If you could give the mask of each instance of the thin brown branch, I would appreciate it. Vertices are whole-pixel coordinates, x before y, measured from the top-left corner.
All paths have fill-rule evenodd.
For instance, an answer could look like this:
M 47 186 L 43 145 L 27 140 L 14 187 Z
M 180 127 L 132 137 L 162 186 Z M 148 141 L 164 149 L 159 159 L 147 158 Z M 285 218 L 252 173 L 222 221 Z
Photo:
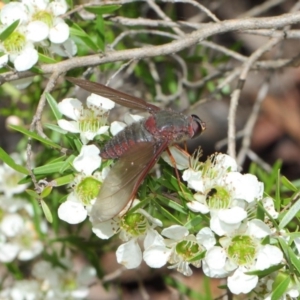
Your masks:
M 51 76 L 42 95 L 41 96 L 37 109 L 30 126 L 30 131 L 34 131 L 37 130 L 37 131 L 42 137 L 47 138 L 43 132 L 41 122 L 41 118 L 44 108 L 46 101 L 46 94 L 50 92 L 54 87 L 57 79 L 59 75 L 56 71 Z M 26 165 L 35 188 L 38 191 L 40 187 L 32 170 L 32 139 L 28 137 L 27 150 L 26 148 L 27 156 L 27 160 Z
M 229 20 L 218 23 L 208 24 L 203 28 L 186 35 L 179 40 L 157 46 L 149 46 L 147 47 L 108 52 L 103 55 L 97 54 L 81 57 L 76 57 L 54 64 L 46 64 L 39 66 L 43 74 L 50 74 L 56 71 L 61 74 L 75 68 L 82 67 L 95 66 L 106 63 L 134 59 L 134 58 L 138 59 L 163 55 L 167 55 L 178 52 L 182 50 L 190 47 L 209 37 L 214 35 L 237 30 L 267 29 L 300 23 L 300 12 L 287 14 L 274 17 L 264 18 L 253 18 L 238 20 Z M 35 75 L 31 71 L 17 73 L 11 72 L 2 73 L 0 79 L 0 83 L 27 77 Z
M 250 147 L 251 139 L 253 130 L 258 117 L 261 106 L 262 103 L 265 98 L 266 97 L 269 90 L 270 80 L 270 76 L 269 74 L 269 78 L 265 80 L 262 85 L 258 92 L 257 97 L 253 106 L 252 111 L 247 121 L 243 131 L 244 133 L 241 150 L 239 152 L 237 157 L 237 161 L 238 165 L 243 165 L 245 159 L 248 151 Z
M 234 158 L 236 157 L 236 150 L 235 131 L 236 109 L 237 109 L 239 98 L 245 81 L 248 73 L 251 68 L 251 65 L 256 61 L 257 61 L 262 54 L 269 50 L 281 40 L 278 38 L 274 38 L 264 45 L 255 51 L 244 64 L 241 72 L 237 87 L 233 92 L 231 96 L 230 106 L 228 118 L 228 154 Z

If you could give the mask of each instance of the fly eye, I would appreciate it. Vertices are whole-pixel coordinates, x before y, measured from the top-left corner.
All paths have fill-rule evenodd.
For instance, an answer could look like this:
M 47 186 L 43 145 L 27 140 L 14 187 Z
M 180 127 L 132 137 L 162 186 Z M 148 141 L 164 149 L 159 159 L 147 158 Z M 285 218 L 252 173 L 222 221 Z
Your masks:
M 194 133 L 193 137 L 197 137 L 198 136 L 206 129 L 206 125 L 205 122 L 203 122 L 197 115 L 193 115 L 193 113 L 191 116 L 193 120 L 192 125 Z

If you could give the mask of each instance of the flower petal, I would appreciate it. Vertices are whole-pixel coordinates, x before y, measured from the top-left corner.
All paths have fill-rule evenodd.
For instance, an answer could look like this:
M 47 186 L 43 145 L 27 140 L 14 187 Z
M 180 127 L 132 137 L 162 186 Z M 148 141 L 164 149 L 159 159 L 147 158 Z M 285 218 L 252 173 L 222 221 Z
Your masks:
M 162 230 L 161 234 L 171 239 L 177 240 L 177 241 L 182 239 L 188 235 L 189 233 L 188 229 L 186 227 L 178 225 L 173 225 L 169 227 Z
M 126 124 L 122 122 L 116 121 L 115 121 L 111 123 L 110 127 L 110 131 L 113 136 L 115 136 L 116 135 L 126 127 Z
M 55 19 L 55 22 L 54 27 L 50 28 L 49 35 L 49 39 L 52 43 L 59 44 L 64 43 L 69 37 L 70 30 L 68 25 L 61 19 Z
M 77 121 L 80 115 L 80 111 L 81 111 L 83 107 L 81 102 L 78 99 L 74 98 L 65 98 L 59 103 L 58 104 L 58 108 L 61 113 L 66 116 L 73 120 Z
M 94 106 L 99 109 L 102 109 L 106 111 L 110 110 L 115 107 L 115 102 L 111 100 L 108 98 L 100 96 L 95 94 L 91 94 L 88 98 L 87 96 L 87 105 L 90 109 L 93 105 Z
M 80 154 L 74 159 L 73 164 L 74 168 L 79 172 L 81 172 L 85 174 L 86 175 L 90 175 L 94 172 L 93 171 L 100 167 L 101 163 L 100 150 L 94 145 L 83 145 L 81 149 Z
M 251 290 L 255 288 L 258 282 L 258 276 L 254 275 L 246 275 L 239 267 L 234 273 L 232 276 L 229 276 L 227 281 L 228 287 L 233 294 L 238 294 L 242 293 L 246 294 L 250 292 Z
M 85 220 L 87 216 L 87 212 L 82 204 L 78 202 L 69 201 L 67 200 L 59 206 L 58 211 L 58 217 L 66 222 L 70 224 L 76 224 L 80 223 Z
M 128 269 L 130 269 L 137 268 L 140 264 L 142 260 L 142 253 L 139 245 L 138 244 L 136 239 L 132 239 L 126 243 L 119 246 L 116 252 L 117 259 L 118 263 L 122 264 L 123 265 Z

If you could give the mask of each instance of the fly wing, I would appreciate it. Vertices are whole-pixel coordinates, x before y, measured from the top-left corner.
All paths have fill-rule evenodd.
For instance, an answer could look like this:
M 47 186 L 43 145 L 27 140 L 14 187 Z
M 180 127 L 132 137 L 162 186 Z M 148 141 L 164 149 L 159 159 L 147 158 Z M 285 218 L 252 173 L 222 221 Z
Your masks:
M 148 143 L 144 142 L 137 144 L 126 152 L 115 164 L 109 172 L 102 185 L 98 196 L 95 203 L 92 208 L 90 215 L 93 221 L 98 221 L 102 222 L 110 219 L 116 216 L 124 209 L 127 204 L 135 195 L 139 186 L 145 177 L 157 160 L 162 151 L 167 147 L 167 143 L 164 143 L 155 148 L 155 143 Z
M 127 94 L 116 90 L 106 86 L 99 83 L 94 82 L 71 77 L 66 77 L 67 80 L 88 91 L 95 94 L 108 98 L 117 103 L 123 106 L 134 109 L 141 110 L 145 110 L 149 112 L 149 113 L 153 113 L 160 110 L 160 108 L 141 99 Z

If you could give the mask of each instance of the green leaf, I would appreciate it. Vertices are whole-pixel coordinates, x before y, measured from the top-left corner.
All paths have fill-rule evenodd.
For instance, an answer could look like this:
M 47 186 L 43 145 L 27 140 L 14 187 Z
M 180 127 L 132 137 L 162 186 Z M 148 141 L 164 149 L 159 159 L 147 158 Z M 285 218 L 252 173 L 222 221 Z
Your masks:
M 83 29 L 76 24 L 74 23 L 73 23 L 71 28 L 70 26 L 70 34 L 74 36 L 76 36 L 81 39 L 84 43 L 85 44 L 94 51 L 96 52 L 99 50 L 97 46 L 87 33 L 85 33 Z
M 10 128 L 19 132 L 20 132 L 29 137 L 39 141 L 46 145 L 47 145 L 56 149 L 61 149 L 61 146 L 60 146 L 56 144 L 50 140 L 43 138 L 37 134 L 33 132 L 29 131 L 22 127 L 14 125 L 9 125 L 9 129 Z
M 10 36 L 18 26 L 20 21 L 21 20 L 16 20 L 3 31 L 1 32 L 0 37 L 0 41 L 2 41 L 2 42 Z
M 29 173 L 28 169 L 23 166 L 16 164 L 14 160 L 0 147 L 0 159 L 9 166 L 16 171 L 26 175 L 29 175 Z
M 74 180 L 74 175 L 72 174 L 67 175 L 62 177 L 56 178 L 52 181 L 54 181 L 54 185 L 58 187 L 58 186 L 62 186 L 70 183 Z
M 64 135 L 68 132 L 67 131 L 58 126 L 54 124 L 53 124 L 45 123 L 47 124 L 43 124 L 45 128 L 47 128 L 51 130 L 59 133 Z
M 45 55 L 41 53 L 38 53 L 39 58 L 39 62 L 46 63 L 50 64 L 57 63 L 57 61 L 51 57 Z
M 275 208 L 278 212 L 280 210 L 281 204 L 280 189 L 281 191 L 280 178 L 280 169 L 278 169 L 277 172 L 276 188 L 275 199 Z
M 280 230 L 281 229 L 285 228 L 288 223 L 293 219 L 300 209 L 300 199 L 298 199 L 290 208 L 286 213 L 282 219 L 279 225 Z
M 59 171 L 60 173 L 64 173 L 66 170 L 70 169 L 73 161 L 75 159 L 75 155 L 70 155 L 64 162 L 64 163 L 61 167 Z
M 51 192 L 53 187 L 49 185 L 45 187 L 41 193 L 41 197 L 44 198 L 48 196 Z
M 96 21 L 96 29 L 98 34 L 97 35 L 97 43 L 99 48 L 103 51 L 105 50 L 105 32 L 104 21 L 102 15 L 98 15 Z
M 33 170 L 33 173 L 36 175 L 46 175 L 56 173 L 60 173 L 60 171 L 65 165 L 65 161 L 61 161 L 61 162 L 50 163 L 43 166 L 37 167 Z
M 58 108 L 58 105 L 55 99 L 53 98 L 51 94 L 47 93 L 46 94 L 46 98 L 51 109 L 56 119 L 56 120 L 60 120 L 62 117 L 62 115 Z
M 49 223 L 52 223 L 53 221 L 53 217 L 51 212 L 48 206 L 44 201 L 45 200 L 41 200 L 41 206 L 46 218 Z
M 190 231 L 194 231 L 195 227 L 197 229 L 203 220 L 203 217 L 199 215 L 193 218 L 185 224 L 183 225 Z
M 181 221 L 178 219 L 171 213 L 163 207 L 159 205 L 156 205 L 157 210 L 159 210 L 162 215 L 163 215 L 170 220 L 176 224 L 183 225 Z
M 284 186 L 289 190 L 296 192 L 298 191 L 297 187 L 290 181 L 284 176 L 282 176 L 281 181 Z
M 90 12 L 99 15 L 100 13 L 100 15 L 104 14 L 108 14 L 120 8 L 122 6 L 118 5 L 106 5 L 104 6 L 97 6 L 85 7 L 84 9 Z
M 250 275 L 255 275 L 261 278 L 262 278 L 268 275 L 277 271 L 278 270 L 279 270 L 285 266 L 282 264 L 278 264 L 280 265 L 276 265 L 272 266 L 269 268 L 262 270 L 258 270 L 247 272 L 245 272 L 245 274 Z
M 161 195 L 157 194 L 157 200 L 158 200 L 163 203 L 163 204 L 169 208 L 173 209 L 177 211 L 186 215 L 187 214 L 186 210 L 184 210 L 183 206 L 182 206 L 176 202 L 171 200 L 168 198 Z
M 37 192 L 33 190 L 28 189 L 24 190 L 26 191 L 26 193 L 35 199 L 39 199 L 39 196 Z
M 291 248 L 288 248 L 289 257 L 292 264 L 296 269 L 298 273 L 299 275 L 300 273 L 300 260 L 295 253 Z
M 283 295 L 286 291 L 287 290 L 291 280 L 290 277 L 286 276 L 282 276 L 282 273 L 279 273 L 275 280 L 273 284 L 273 288 L 274 288 L 272 293 L 271 300 L 280 300 Z

